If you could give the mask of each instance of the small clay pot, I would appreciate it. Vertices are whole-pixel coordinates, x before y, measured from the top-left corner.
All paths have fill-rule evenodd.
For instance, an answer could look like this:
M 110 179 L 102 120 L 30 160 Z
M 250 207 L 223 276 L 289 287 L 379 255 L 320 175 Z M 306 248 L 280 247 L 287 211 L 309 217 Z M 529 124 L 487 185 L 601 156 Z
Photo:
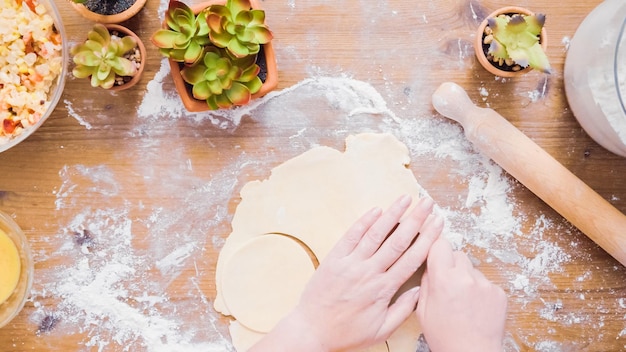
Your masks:
M 140 38 L 131 30 L 123 26 L 116 24 L 105 24 L 105 27 L 110 31 L 116 31 L 120 33 L 124 36 L 129 36 L 133 37 L 136 41 L 140 52 L 141 57 L 141 61 L 136 73 L 131 80 L 122 85 L 115 85 L 108 90 L 119 91 L 124 90 L 130 88 L 138 83 L 144 70 L 147 59 L 146 55 L 146 49 L 144 44 Z
M 496 17 L 503 14 L 510 14 L 533 15 L 533 12 L 521 7 L 513 6 L 507 6 L 499 9 L 493 12 L 484 19 L 477 29 L 474 45 L 475 54 L 480 64 L 489 72 L 497 76 L 508 78 L 519 76 L 529 72 L 533 68 L 527 67 L 518 71 L 510 71 L 502 70 L 493 64 L 487 57 L 483 47 L 483 40 L 485 36 L 484 31 L 488 24 L 488 19 Z M 545 52 L 547 48 L 547 36 L 545 27 L 543 27 L 539 37 L 539 43 Z
M 171 73 L 176 89 L 186 109 L 191 112 L 198 112 L 210 110 L 210 108 L 205 100 L 200 100 L 193 97 L 190 86 L 183 80 L 181 73 L 181 63 L 168 59 L 170 65 Z M 276 88 L 278 84 L 278 72 L 276 62 L 275 53 L 271 42 L 261 45 L 263 54 L 265 60 L 266 74 L 266 78 L 258 92 L 252 95 L 252 99 L 260 98 Z M 225 4 L 226 0 L 210 0 L 202 3 L 190 6 L 195 14 L 197 14 L 206 8 L 214 4 Z M 261 9 L 257 0 L 250 0 L 252 9 Z M 163 28 L 168 28 L 164 21 Z
M 123 22 L 129 19 L 138 13 L 145 5 L 147 0 L 136 0 L 134 4 L 126 10 L 122 12 L 116 14 L 110 15 L 104 15 L 93 12 L 83 5 L 70 0 L 70 2 L 76 11 L 81 15 L 87 19 L 91 21 L 106 24 L 114 24 Z

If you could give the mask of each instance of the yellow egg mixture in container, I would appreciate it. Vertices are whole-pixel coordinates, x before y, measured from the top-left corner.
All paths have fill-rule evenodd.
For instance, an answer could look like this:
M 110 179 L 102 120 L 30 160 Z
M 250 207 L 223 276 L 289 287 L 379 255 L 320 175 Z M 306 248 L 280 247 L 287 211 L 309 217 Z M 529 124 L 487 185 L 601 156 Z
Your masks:
M 9 216 L 4 213 L 0 212 L 0 328 L 9 323 L 22 309 L 29 294 L 32 284 L 34 268 L 31 252 L 25 236 L 23 232 L 20 228 Z

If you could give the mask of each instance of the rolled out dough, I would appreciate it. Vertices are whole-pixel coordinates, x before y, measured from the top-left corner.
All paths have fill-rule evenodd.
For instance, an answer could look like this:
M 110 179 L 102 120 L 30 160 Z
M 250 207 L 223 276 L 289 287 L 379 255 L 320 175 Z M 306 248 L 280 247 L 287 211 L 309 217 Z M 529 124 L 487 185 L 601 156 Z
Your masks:
M 262 338 L 265 334 L 253 331 L 238 323 L 238 321 L 232 321 L 229 327 L 230 334 L 233 341 L 233 345 L 237 351 L 246 351 Z M 383 342 L 360 352 L 389 352 L 388 342 Z M 415 350 L 403 349 L 396 349 L 396 351 L 409 351 L 413 352 Z M 402 345 L 406 347 L 406 344 Z
M 219 254 L 216 272 L 217 295 L 214 304 L 216 310 L 237 320 L 229 326 L 234 345 L 240 351 L 247 349 L 287 313 L 298 300 L 304 287 L 303 283 L 312 275 L 311 268 L 305 265 L 294 271 L 290 270 L 282 283 L 276 280 L 275 270 L 284 270 L 280 266 L 292 261 L 305 261 L 300 244 L 288 246 L 289 236 L 279 240 L 267 239 L 268 234 L 285 234 L 298 239 L 309 248 L 321 262 L 340 237 L 363 213 L 376 206 L 385 209 L 402 194 L 411 194 L 415 199 L 427 193 L 417 182 L 408 166 L 410 159 L 407 147 L 390 134 L 368 133 L 347 137 L 345 153 L 326 147 L 316 147 L 274 168 L 268 180 L 248 182 L 242 189 L 240 202 L 232 219 L 232 231 Z M 415 315 L 414 313 L 387 342 L 390 352 L 415 351 L 420 333 Z M 285 306 L 260 307 L 256 302 L 278 302 L 275 298 L 280 296 Z M 387 346 L 376 346 L 375 351 L 385 351 Z M 301 277 L 291 282 L 297 270 Z

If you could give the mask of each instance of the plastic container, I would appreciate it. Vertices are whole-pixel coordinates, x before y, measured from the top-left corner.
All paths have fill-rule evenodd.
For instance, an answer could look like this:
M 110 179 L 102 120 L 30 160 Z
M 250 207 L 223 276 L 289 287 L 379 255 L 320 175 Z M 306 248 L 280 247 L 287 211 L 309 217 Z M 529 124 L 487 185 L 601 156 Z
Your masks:
M 7 300 L 0 304 L 0 328 L 9 323 L 22 309 L 29 295 L 32 286 L 34 270 L 34 266 L 31 251 L 25 236 L 23 232 L 20 228 L 7 214 L 0 212 L 0 230 L 7 234 L 9 238 L 13 241 L 18 251 L 20 259 L 20 276 L 16 287 Z
M 606 0 L 589 13 L 580 25 L 571 40 L 565 63 L 564 81 L 567 98 L 573 113 L 585 131 L 599 144 L 613 153 L 626 157 L 626 0 Z

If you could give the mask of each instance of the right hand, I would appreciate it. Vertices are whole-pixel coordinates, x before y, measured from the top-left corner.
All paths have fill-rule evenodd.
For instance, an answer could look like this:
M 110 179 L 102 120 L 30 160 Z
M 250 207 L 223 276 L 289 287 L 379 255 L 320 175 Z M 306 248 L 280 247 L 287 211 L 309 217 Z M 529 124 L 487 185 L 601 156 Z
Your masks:
M 345 234 L 322 261 L 304 290 L 299 303 L 275 328 L 255 345 L 250 351 L 345 351 L 359 350 L 385 341 L 413 312 L 418 298 L 418 289 L 414 288 L 404 292 L 391 304 L 392 299 L 402 285 L 424 262 L 431 246 L 439 236 L 443 227 L 443 218 L 432 214 L 434 202 L 429 198 L 421 198 L 410 212 L 403 218 L 411 203 L 411 196 L 400 197 L 385 213 L 380 209 L 373 209 L 358 220 Z
M 506 316 L 507 299 L 503 289 L 492 283 L 479 271 L 475 269 L 466 254 L 453 251 L 449 242 L 440 237 L 431 247 L 427 261 L 427 271 L 423 274 L 417 309 L 417 314 L 421 324 L 425 338 L 431 350 L 435 352 L 480 351 L 485 352 L 496 351 L 501 352 Z

